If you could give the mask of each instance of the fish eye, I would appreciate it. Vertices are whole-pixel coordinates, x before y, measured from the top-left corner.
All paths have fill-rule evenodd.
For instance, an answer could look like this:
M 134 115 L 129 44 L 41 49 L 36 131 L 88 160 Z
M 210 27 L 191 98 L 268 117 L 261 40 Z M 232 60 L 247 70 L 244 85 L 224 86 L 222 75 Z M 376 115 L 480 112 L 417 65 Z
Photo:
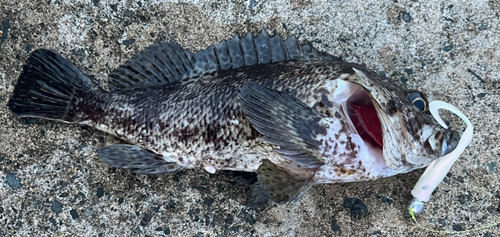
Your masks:
M 428 102 L 426 96 L 422 92 L 418 91 L 411 91 L 407 93 L 407 96 L 411 103 L 421 111 L 424 112 L 426 112 L 428 108 Z

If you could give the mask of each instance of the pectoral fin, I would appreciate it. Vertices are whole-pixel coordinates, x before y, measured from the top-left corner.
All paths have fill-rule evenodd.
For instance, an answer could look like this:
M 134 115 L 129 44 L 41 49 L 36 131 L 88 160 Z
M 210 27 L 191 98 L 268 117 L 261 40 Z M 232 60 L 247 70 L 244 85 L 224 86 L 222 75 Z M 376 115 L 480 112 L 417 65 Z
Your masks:
M 267 160 L 263 160 L 263 162 L 257 171 L 257 176 L 258 182 L 254 184 L 248 198 L 248 206 L 259 206 L 264 204 L 269 200 L 279 204 L 288 203 L 292 203 L 299 199 L 302 195 L 312 187 L 314 183 L 313 176 L 314 178 L 314 171 L 305 169 L 303 170 L 296 170 L 278 166 Z
M 246 117 L 257 131 L 264 135 L 264 140 L 272 144 L 280 146 L 276 151 L 286 158 L 298 164 L 311 168 L 316 168 L 324 164 L 323 159 L 318 147 L 322 144 L 314 138 L 320 133 L 325 134 L 328 130 L 319 122 L 325 117 L 318 112 L 297 99 L 291 95 L 287 93 L 268 89 L 256 83 L 246 83 L 240 90 L 240 95 L 243 111 Z
M 130 169 L 132 173 L 143 174 L 154 174 L 173 173 L 182 169 L 182 166 L 172 162 L 166 162 L 162 155 L 156 154 L 149 151 L 133 145 L 120 144 L 110 146 L 97 150 L 99 156 L 104 162 L 112 167 Z

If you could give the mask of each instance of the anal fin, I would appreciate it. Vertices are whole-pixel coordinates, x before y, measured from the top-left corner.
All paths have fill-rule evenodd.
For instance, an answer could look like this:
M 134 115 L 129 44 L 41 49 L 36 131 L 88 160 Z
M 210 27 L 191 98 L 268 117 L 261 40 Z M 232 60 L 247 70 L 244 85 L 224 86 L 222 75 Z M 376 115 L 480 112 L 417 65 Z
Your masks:
M 257 176 L 258 182 L 254 184 L 247 200 L 249 206 L 259 206 L 265 204 L 269 199 L 278 204 L 292 203 L 299 199 L 299 198 L 313 186 L 314 182 L 314 171 L 310 169 L 292 169 L 279 166 L 266 159 L 257 170 Z
M 251 190 L 247 193 L 247 206 L 251 208 L 255 208 L 263 206 L 268 203 L 271 199 L 269 195 L 266 192 L 262 185 L 258 182 L 257 182 L 252 185 L 252 186 Z
M 98 150 L 99 157 L 107 164 L 113 167 L 129 169 L 134 173 L 141 174 L 157 174 L 174 173 L 181 170 L 183 167 L 173 162 L 166 162 L 162 156 L 133 145 L 119 144 L 106 147 Z

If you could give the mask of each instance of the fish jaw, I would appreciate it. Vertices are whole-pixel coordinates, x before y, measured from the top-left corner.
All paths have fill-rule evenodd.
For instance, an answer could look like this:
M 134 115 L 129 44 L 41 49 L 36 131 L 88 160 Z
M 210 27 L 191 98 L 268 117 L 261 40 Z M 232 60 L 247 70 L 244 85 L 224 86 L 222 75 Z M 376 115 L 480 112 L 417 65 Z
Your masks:
M 315 176 L 316 182 L 321 183 L 352 182 L 377 179 L 387 177 L 425 167 L 440 156 L 444 151 L 454 148 L 450 144 L 451 138 L 456 132 L 444 129 L 428 114 L 418 110 L 407 98 L 404 90 L 385 81 L 377 75 L 365 69 L 353 67 L 353 73 L 347 73 L 340 75 L 338 79 L 329 81 L 318 91 L 329 91 L 326 98 L 332 105 L 327 114 L 333 114 L 339 119 L 336 124 L 331 122 L 327 135 L 316 139 L 324 141 L 322 148 L 326 163 L 318 169 Z M 366 104 L 373 107 L 376 112 L 375 123 L 380 127 L 379 141 L 377 141 L 377 131 L 361 131 L 359 121 L 353 121 L 352 112 L 356 107 L 358 103 L 362 106 Z M 371 141 L 367 134 L 373 137 Z
M 453 147 L 447 147 L 447 140 L 451 139 L 450 135 L 457 132 L 441 127 L 430 114 L 415 107 L 407 97 L 405 91 L 400 87 L 361 67 L 353 67 L 355 74 L 346 77 L 346 80 L 361 86 L 368 92 L 375 108 L 382 128 L 383 144 L 383 155 L 386 165 L 393 170 L 400 170 L 396 173 L 408 172 L 415 169 L 423 168 L 442 155 L 443 150 L 448 150 Z

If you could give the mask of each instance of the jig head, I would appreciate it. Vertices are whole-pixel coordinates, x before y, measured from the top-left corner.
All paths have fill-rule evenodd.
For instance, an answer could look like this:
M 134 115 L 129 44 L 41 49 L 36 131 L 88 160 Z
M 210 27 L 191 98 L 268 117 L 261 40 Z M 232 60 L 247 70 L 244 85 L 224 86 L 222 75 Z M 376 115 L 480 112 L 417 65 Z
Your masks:
M 448 129 L 448 127 L 441 118 L 438 111 L 440 109 L 445 109 L 453 113 L 462 119 L 466 123 L 467 127 L 460 140 L 456 148 L 451 152 L 431 162 L 416 184 L 412 191 L 413 198 L 408 206 L 416 215 L 423 213 L 424 209 L 424 202 L 428 201 L 432 193 L 435 189 L 443 180 L 445 176 L 450 170 L 452 166 L 462 154 L 471 141 L 473 136 L 473 126 L 469 119 L 456 107 L 443 101 L 432 101 L 429 105 L 429 110 L 431 114 L 443 128 Z

